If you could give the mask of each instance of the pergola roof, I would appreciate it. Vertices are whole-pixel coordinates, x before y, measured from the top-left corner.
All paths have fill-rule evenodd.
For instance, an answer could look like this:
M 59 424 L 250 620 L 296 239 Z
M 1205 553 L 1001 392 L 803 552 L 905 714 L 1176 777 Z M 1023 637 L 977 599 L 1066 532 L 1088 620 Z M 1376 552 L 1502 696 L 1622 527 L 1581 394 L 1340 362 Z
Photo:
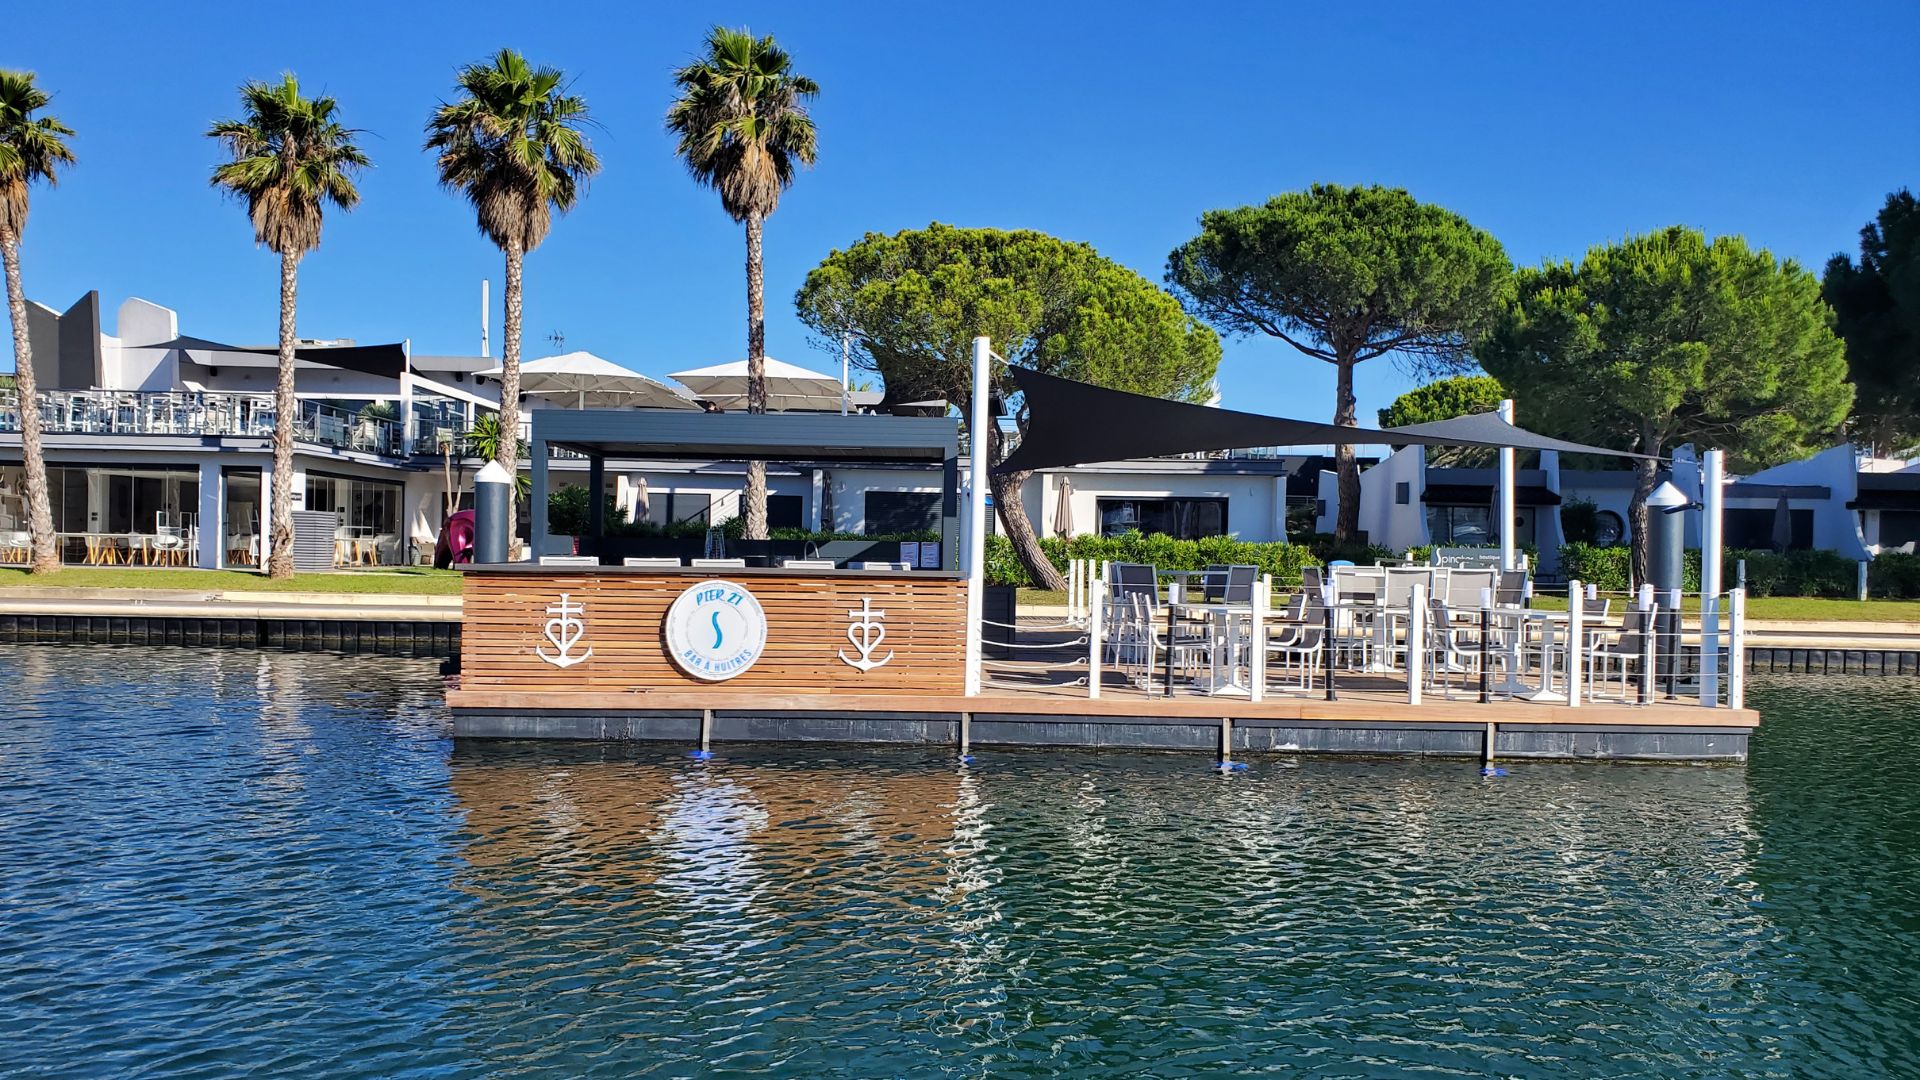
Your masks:
M 531 413 L 532 441 L 574 450 L 592 457 L 631 459 L 686 459 L 796 461 L 862 463 L 945 462 L 958 456 L 958 422 L 952 418 L 802 413 L 705 413 L 674 410 L 589 409 L 585 410 L 542 410 Z

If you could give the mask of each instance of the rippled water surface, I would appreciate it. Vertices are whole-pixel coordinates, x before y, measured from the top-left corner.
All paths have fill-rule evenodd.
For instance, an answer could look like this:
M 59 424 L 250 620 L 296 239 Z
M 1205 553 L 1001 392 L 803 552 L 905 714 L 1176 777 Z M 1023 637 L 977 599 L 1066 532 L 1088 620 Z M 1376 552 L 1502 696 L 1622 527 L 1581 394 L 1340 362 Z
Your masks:
M 1783 681 L 1754 690 L 1768 720 L 1746 768 L 1515 764 L 1507 778 L 1483 781 L 1469 763 L 1264 758 L 1227 779 L 1188 756 L 987 752 L 969 769 L 925 751 L 733 748 L 700 765 L 665 749 L 451 743 L 432 665 L 368 658 L 101 648 L 0 647 L 5 723 L 0 730 L 0 1071 L 21 1075 L 594 1076 L 754 1073 L 816 1076 L 1275 1073 L 1298 1076 L 1870 1076 L 1920 1073 L 1920 695 L 1907 680 Z

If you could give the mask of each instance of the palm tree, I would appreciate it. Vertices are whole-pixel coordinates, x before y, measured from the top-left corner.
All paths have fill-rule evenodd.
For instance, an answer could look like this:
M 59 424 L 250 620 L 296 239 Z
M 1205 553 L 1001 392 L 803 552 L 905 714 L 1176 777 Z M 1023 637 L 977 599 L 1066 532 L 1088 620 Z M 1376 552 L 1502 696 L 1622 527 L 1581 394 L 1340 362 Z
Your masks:
M 287 72 L 276 85 L 252 80 L 240 88 L 243 117 L 215 123 L 206 134 L 222 143 L 233 159 L 214 168 L 210 183 L 246 203 L 257 241 L 280 255 L 280 299 L 271 510 L 269 576 L 281 580 L 293 576 L 292 459 L 296 416 L 295 375 L 297 271 L 300 259 L 320 244 L 324 204 L 350 211 L 360 199 L 351 175 L 370 161 L 352 142 L 354 132 L 338 123 L 336 99 L 326 96 L 303 98 L 295 75 Z
M 457 74 L 458 100 L 442 103 L 427 124 L 426 150 L 436 151 L 441 184 L 465 195 L 475 208 L 479 230 L 505 253 L 505 325 L 499 417 L 501 431 L 518 432 L 523 258 L 543 241 L 550 230 L 553 210 L 570 211 L 582 187 L 601 167 L 582 130 L 589 121 L 586 100 L 567 92 L 563 72 L 553 68 L 532 68 L 518 52 L 503 48 L 489 64 L 469 64 Z M 495 458 L 511 476 L 518 476 L 518 439 L 494 439 Z M 508 534 L 516 527 L 509 510 Z
M 62 139 L 75 133 L 53 117 L 34 118 L 32 114 L 49 104 L 51 96 L 36 86 L 34 73 L 0 69 L 0 245 L 16 358 L 15 385 L 20 416 L 25 484 L 25 506 L 31 539 L 31 568 L 33 573 L 52 573 L 61 567 L 51 520 L 47 475 L 41 441 L 41 428 L 18 249 L 29 212 L 29 186 L 37 179 L 56 184 L 56 167 L 74 162 L 74 156 Z
M 681 94 L 668 111 L 667 128 L 677 138 L 677 151 L 696 180 L 717 190 L 727 214 L 746 226 L 748 297 L 748 410 L 759 414 L 766 408 L 762 237 L 764 221 L 776 209 L 781 194 L 794 180 L 796 163 L 810 166 L 816 158 L 816 128 L 803 103 L 819 92 L 815 81 L 791 72 L 791 58 L 770 36 L 755 38 L 749 31 L 715 27 L 708 36 L 706 55 L 674 73 Z M 767 538 L 765 462 L 749 462 L 745 530 L 748 539 Z

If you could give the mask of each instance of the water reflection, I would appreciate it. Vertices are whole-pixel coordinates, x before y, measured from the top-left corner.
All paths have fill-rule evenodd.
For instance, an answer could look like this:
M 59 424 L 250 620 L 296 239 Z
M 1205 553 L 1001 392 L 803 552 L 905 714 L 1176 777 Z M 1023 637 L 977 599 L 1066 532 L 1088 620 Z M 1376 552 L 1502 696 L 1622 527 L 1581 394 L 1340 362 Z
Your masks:
M 967 768 L 932 750 L 726 747 L 714 763 L 690 763 L 673 748 L 451 743 L 430 663 L 181 650 L 0 648 L 0 672 L 17 690 L 0 737 L 0 1049 L 48 1075 L 683 1075 L 708 1071 L 820 1076 L 1200 1074 L 1262 1069 L 1312 1075 L 1897 1075 L 1920 1054 L 1919 756 L 1904 724 L 1920 697 L 1891 683 L 1755 689 L 1769 722 L 1748 769 L 1524 765 L 1485 781 L 1470 763 L 1257 758 L 1250 772 L 1223 777 L 1185 756 L 990 752 Z

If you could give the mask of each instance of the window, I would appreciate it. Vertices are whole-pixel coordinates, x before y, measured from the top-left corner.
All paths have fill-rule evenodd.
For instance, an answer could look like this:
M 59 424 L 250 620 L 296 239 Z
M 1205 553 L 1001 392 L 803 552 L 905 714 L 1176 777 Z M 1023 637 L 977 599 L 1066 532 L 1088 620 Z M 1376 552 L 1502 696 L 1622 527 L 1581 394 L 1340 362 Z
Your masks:
M 1490 534 L 1491 508 L 1487 506 L 1462 506 L 1428 505 L 1427 513 L 1432 544 L 1449 546 L 1468 546 L 1489 544 L 1499 538 Z
M 1131 532 L 1166 535 L 1179 539 L 1198 539 L 1226 534 L 1228 524 L 1228 500 L 1224 498 L 1171 498 L 1137 499 L 1102 498 L 1096 500 L 1102 536 L 1116 536 Z
M 1760 509 L 1739 509 L 1729 508 L 1724 511 L 1724 546 L 1728 548 L 1770 550 L 1776 546 L 1774 540 L 1777 512 L 1774 508 Z M 1809 509 L 1789 509 L 1788 516 L 1790 538 L 1787 546 L 1788 550 L 1811 550 L 1813 546 L 1813 511 Z
M 1620 515 L 1610 510 L 1600 510 L 1595 513 L 1594 543 L 1600 547 L 1613 547 L 1622 542 L 1626 535 L 1625 524 Z
M 1879 543 L 1884 547 L 1898 547 L 1908 542 L 1920 541 L 1920 512 L 1912 511 L 1882 510 L 1879 514 Z
M 1411 501 L 1411 482 L 1398 482 L 1395 486 L 1395 505 L 1409 505 Z
M 942 495 L 937 492 L 903 492 L 869 491 L 865 493 L 865 535 L 899 534 L 938 530 Z
M 403 499 L 403 488 L 400 484 L 309 471 L 307 481 L 306 510 L 333 512 L 339 522 L 339 526 L 355 536 L 378 537 L 397 537 L 400 532 L 400 510 Z
M 803 527 L 803 500 L 801 496 L 793 495 L 778 495 L 768 494 L 767 499 L 767 523 L 769 529 L 793 528 L 798 529 Z

